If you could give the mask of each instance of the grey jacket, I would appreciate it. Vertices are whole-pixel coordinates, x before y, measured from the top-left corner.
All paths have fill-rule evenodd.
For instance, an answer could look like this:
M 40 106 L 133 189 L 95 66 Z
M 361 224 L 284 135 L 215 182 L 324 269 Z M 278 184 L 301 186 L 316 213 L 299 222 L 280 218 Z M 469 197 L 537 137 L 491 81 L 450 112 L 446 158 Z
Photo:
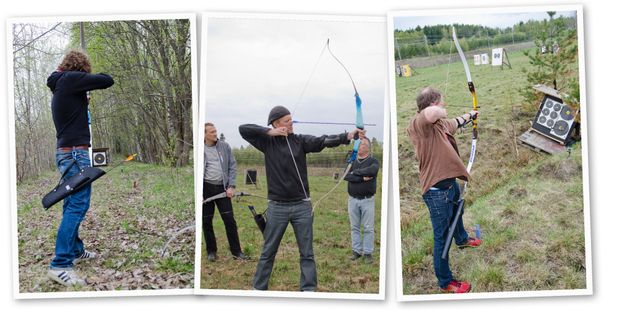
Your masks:
M 236 161 L 234 157 L 230 146 L 225 142 L 217 139 L 215 146 L 219 156 L 219 160 L 223 174 L 223 185 L 226 190 L 229 187 L 236 187 Z M 205 173 L 206 153 L 204 148 L 204 176 L 205 178 Z

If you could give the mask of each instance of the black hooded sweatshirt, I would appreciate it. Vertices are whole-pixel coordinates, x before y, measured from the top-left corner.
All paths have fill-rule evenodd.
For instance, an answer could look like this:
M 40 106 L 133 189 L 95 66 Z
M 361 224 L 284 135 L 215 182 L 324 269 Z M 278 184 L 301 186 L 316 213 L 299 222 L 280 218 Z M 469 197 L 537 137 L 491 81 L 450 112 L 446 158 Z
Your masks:
M 57 143 L 56 147 L 67 147 L 90 144 L 90 132 L 88 124 L 88 106 L 87 91 L 108 88 L 114 84 L 113 78 L 105 73 L 93 74 L 75 71 L 55 71 L 47 78 L 47 85 L 53 93 L 51 105 L 53 119 L 56 130 Z

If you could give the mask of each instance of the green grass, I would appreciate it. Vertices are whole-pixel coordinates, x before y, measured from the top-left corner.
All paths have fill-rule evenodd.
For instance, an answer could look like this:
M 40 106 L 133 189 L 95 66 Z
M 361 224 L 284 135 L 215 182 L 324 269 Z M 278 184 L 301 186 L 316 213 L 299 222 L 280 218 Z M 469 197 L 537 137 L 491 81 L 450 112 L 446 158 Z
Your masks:
M 379 293 L 379 272 L 381 221 L 381 172 L 378 179 L 378 191 L 376 195 L 375 218 L 375 240 L 374 261 L 372 265 L 368 265 L 361 261 L 350 261 L 351 249 L 351 242 L 349 222 L 347 211 L 347 194 L 345 181 L 332 193 L 317 206 L 314 217 L 314 250 L 318 276 L 318 291 L 323 292 L 356 293 Z M 267 200 L 253 197 L 243 198 L 233 201 L 235 218 L 238 225 L 241 245 L 245 253 L 253 258 L 247 262 L 233 260 L 228 247 L 223 224 L 217 210 L 214 219 L 214 228 L 217 239 L 219 259 L 213 263 L 208 261 L 204 242 L 202 242 L 201 265 L 201 288 L 210 289 L 229 289 L 252 290 L 252 280 L 263 243 L 263 238 L 246 205 L 254 205 L 258 212 L 264 212 L 267 206 Z M 299 264 L 299 255 L 292 227 L 289 225 L 279 248 L 269 286 L 269 290 L 288 291 L 298 291 L 300 275 Z M 321 197 L 336 184 L 331 175 L 341 169 L 309 168 L 309 181 L 311 193 L 314 202 Z M 243 185 L 245 167 L 238 167 L 238 190 L 266 197 L 266 181 L 263 166 L 258 169 L 258 187 Z
M 460 250 L 453 248 L 450 252 L 450 264 L 455 277 L 472 283 L 474 292 L 522 291 L 585 288 L 585 252 L 583 210 L 582 160 L 580 144 L 575 145 L 571 155 L 564 153 L 552 156 L 534 152 L 518 144 L 516 138 L 530 127 L 534 114 L 524 108 L 530 104 L 522 101 L 517 88 L 527 87 L 522 68 L 527 65 L 527 60 L 521 51 L 508 54 L 514 69 L 496 69 L 489 66 L 471 66 L 480 106 L 479 135 L 476 159 L 467 193 L 464 219 L 467 230 L 472 233 L 474 224 L 481 224 L 483 241 L 481 248 Z M 450 118 L 471 110 L 471 98 L 467 89 L 462 63 L 456 63 L 418 69 L 419 74 L 411 78 L 396 78 L 397 104 L 397 128 L 399 155 L 401 230 L 404 294 L 428 294 L 439 293 L 432 265 L 432 231 L 428 211 L 421 198 L 418 176 L 418 164 L 414 157 L 413 148 L 405 133 L 409 120 L 417 111 L 415 97 L 422 88 L 430 86 L 445 92 Z M 456 136 L 463 161 L 467 162 L 472 131 L 466 128 Z
M 88 285 L 81 288 L 68 288 L 69 291 L 156 289 L 192 288 L 194 275 L 194 235 L 185 234 L 172 243 L 165 258 L 161 258 L 161 251 L 167 240 L 179 229 L 194 223 L 193 167 L 171 168 L 134 162 L 130 162 L 113 170 L 94 183 L 90 208 L 80 228 L 80 235 L 87 249 L 102 255 L 97 260 L 80 263 L 75 268 L 80 275 L 86 278 Z M 61 219 L 62 201 L 46 211 L 41 207 L 40 198 L 56 184 L 59 174 L 55 171 L 49 171 L 37 178 L 17 185 L 18 204 L 19 279 L 21 292 L 40 292 L 63 291 L 67 289 L 47 279 L 45 273 L 53 256 L 57 228 Z

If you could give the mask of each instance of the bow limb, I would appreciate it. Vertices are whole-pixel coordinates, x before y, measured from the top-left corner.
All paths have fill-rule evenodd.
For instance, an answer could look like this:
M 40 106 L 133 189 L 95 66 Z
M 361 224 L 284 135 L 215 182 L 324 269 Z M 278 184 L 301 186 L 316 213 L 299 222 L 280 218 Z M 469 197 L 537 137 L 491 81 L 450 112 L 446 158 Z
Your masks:
M 334 54 L 330 48 L 329 44 L 330 40 L 328 39 L 326 43 L 327 48 L 329 53 L 340 65 L 344 69 L 348 76 L 352 84 L 354 90 L 356 113 L 356 119 L 355 124 L 356 128 L 361 130 L 364 129 L 363 115 L 362 110 L 362 101 L 357 90 L 355 83 L 349 71 L 346 67 Z M 317 200 L 313 206 L 313 213 L 317 206 L 321 201 L 335 190 L 342 182 L 351 169 L 353 163 L 356 159 L 361 141 L 357 133 L 354 137 L 354 143 L 351 155 L 350 156 L 347 161 L 347 166 L 342 176 L 340 177 L 339 182 L 323 196 L 318 200 Z
M 356 120 L 355 124 L 356 128 L 360 129 L 364 129 L 364 126 L 362 110 L 362 101 L 360 97 L 355 83 L 349 71 L 345 65 L 337 58 L 332 51 L 329 44 L 330 40 L 329 38 L 326 43 L 327 48 L 329 53 L 339 64 L 343 68 L 350 80 L 354 89 L 355 102 L 356 110 Z M 359 146 L 361 141 L 357 135 L 354 138 L 354 145 L 352 153 L 347 162 L 350 164 L 356 159 Z M 350 169 L 346 169 L 347 172 Z

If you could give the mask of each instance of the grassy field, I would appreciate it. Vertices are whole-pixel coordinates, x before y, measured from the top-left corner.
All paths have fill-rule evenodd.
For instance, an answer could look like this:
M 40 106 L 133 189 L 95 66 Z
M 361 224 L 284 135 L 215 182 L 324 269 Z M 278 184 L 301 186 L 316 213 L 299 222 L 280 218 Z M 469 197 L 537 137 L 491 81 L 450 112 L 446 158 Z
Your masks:
M 41 197 L 56 185 L 59 175 L 56 171 L 51 171 L 34 180 L 18 185 L 17 190 L 18 220 L 19 269 L 20 292 L 85 291 L 106 291 L 117 290 L 194 288 L 194 234 L 185 234 L 173 243 L 164 258 L 161 258 L 161 251 L 165 243 L 178 229 L 194 223 L 193 167 L 173 168 L 130 162 L 112 171 L 94 183 L 91 206 L 80 228 L 80 235 L 87 249 L 100 254 L 100 258 L 78 264 L 75 269 L 81 276 L 85 277 L 88 285 L 80 288 L 66 288 L 46 278 L 46 272 L 54 252 L 56 232 L 61 219 L 62 201 L 45 211 L 41 205 Z
M 374 262 L 370 266 L 361 261 L 350 261 L 351 247 L 350 230 L 347 209 L 347 185 L 345 181 L 316 208 L 314 218 L 314 249 L 318 275 L 318 291 L 323 292 L 356 293 L 379 293 L 379 275 L 381 220 L 381 172 L 380 170 L 375 210 L 375 239 Z M 219 260 L 209 263 L 203 240 L 201 255 L 201 288 L 210 289 L 229 289 L 252 290 L 252 280 L 263 243 L 263 237 L 256 225 L 247 206 L 254 205 L 258 213 L 265 212 L 267 201 L 261 198 L 249 197 L 234 199 L 234 213 L 238 226 L 241 245 L 245 253 L 252 257 L 248 262 L 233 260 L 226 240 L 224 227 L 217 210 L 214 219 L 214 229 L 217 240 Z M 288 291 L 298 291 L 300 275 L 299 264 L 299 255 L 292 227 L 289 225 L 279 248 L 269 286 L 269 290 Z M 321 197 L 337 183 L 331 175 L 335 172 L 341 173 L 341 169 L 309 168 L 309 182 L 313 201 Z M 267 193 L 265 173 L 263 167 L 258 167 L 258 187 L 244 185 L 245 167 L 238 167 L 238 190 L 266 197 Z
M 450 250 L 450 264 L 455 277 L 472 283 L 474 292 L 529 291 L 585 288 L 585 242 L 584 237 L 582 164 L 580 144 L 575 145 L 570 155 L 566 153 L 553 156 L 537 153 L 517 143 L 516 138 L 530 127 L 536 111 L 529 111 L 518 92 L 520 87 L 528 87 L 522 68 L 529 64 L 521 50 L 508 54 L 513 68 L 503 70 L 489 66 L 471 66 L 480 106 L 479 135 L 476 158 L 466 197 L 467 202 L 464 219 L 467 230 L 471 232 L 474 224 L 481 224 L 483 243 L 479 249 Z M 428 211 L 421 198 L 418 176 L 418 166 L 411 143 L 405 133 L 409 120 L 417 111 L 415 97 L 422 88 L 430 86 L 441 90 L 448 105 L 448 114 L 452 117 L 471 110 L 471 97 L 468 90 L 462 63 L 453 55 L 453 63 L 417 69 L 419 74 L 411 78 L 396 78 L 397 106 L 397 129 L 399 161 L 401 232 L 404 294 L 428 294 L 439 293 L 432 267 L 432 231 Z M 472 130 L 465 129 L 456 136 L 463 161 L 467 163 Z

